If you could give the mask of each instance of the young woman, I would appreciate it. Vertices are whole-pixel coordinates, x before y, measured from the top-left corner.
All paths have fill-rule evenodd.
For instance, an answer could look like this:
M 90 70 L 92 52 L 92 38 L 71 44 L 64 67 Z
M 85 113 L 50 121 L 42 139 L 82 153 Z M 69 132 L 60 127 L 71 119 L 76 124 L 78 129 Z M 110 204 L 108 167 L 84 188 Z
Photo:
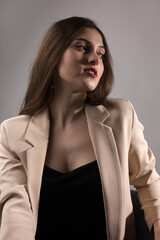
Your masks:
M 43 40 L 33 66 L 27 91 L 20 112 L 20 116 L 4 121 L 1 125 L 0 156 L 0 212 L 1 219 L 0 240 L 22 240 L 75 239 L 99 239 L 120 240 L 125 239 L 129 240 L 136 239 L 135 223 L 130 192 L 130 183 L 137 188 L 140 201 L 145 214 L 146 221 L 150 230 L 154 227 L 155 239 L 159 239 L 160 225 L 160 188 L 160 179 L 155 169 L 155 159 L 143 136 L 143 126 L 139 121 L 132 105 L 128 100 L 112 99 L 108 97 L 113 85 L 113 76 L 111 56 L 104 35 L 91 19 L 77 17 L 73 17 L 57 22 L 49 28 Z

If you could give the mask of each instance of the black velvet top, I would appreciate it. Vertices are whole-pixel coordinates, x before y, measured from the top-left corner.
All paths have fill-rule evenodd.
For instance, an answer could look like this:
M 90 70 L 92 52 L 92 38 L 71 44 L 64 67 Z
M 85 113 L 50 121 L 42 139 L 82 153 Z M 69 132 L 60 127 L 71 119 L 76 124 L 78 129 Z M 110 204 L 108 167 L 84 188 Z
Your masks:
M 106 232 L 106 226 L 104 208 L 101 184 L 99 170 L 96 160 L 77 168 L 72 171 L 65 173 L 60 172 L 53 169 L 45 165 L 44 168 L 40 195 L 40 199 L 37 229 L 35 239 L 38 240 L 58 240 L 64 239 L 85 240 L 83 239 L 91 240 L 89 239 L 105 240 L 107 239 Z

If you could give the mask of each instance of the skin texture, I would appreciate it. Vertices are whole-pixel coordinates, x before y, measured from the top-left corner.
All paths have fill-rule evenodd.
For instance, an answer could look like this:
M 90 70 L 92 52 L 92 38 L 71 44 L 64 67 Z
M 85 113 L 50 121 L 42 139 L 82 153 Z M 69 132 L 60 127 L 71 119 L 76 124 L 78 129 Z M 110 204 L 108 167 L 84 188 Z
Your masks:
M 89 134 L 84 108 L 86 96 L 86 91 L 91 91 L 95 89 L 99 82 L 104 70 L 103 61 L 103 55 L 105 51 L 103 47 L 103 42 L 100 34 L 95 29 L 85 28 L 84 31 L 78 34 L 65 51 L 60 62 L 58 70 L 59 75 L 56 80 L 55 91 L 55 96 L 50 108 L 51 115 L 50 118 L 50 139 L 47 152 L 46 163 L 48 166 L 62 172 L 68 172 L 82 165 L 84 165 L 96 159 L 95 155 Z M 92 67 L 97 70 L 97 76 L 93 77 L 85 73 L 84 69 Z M 86 40 L 79 40 L 84 39 Z
M 103 63 L 102 56 L 105 52 L 105 50 L 99 47 L 104 45 L 100 34 L 95 29 L 85 28 L 83 32 L 76 37 L 76 38 L 65 51 L 62 57 L 61 61 L 59 65 L 59 75 L 56 81 L 56 92 L 53 103 L 52 102 L 51 111 L 53 108 L 52 115 L 53 119 L 56 115 L 56 122 L 63 125 L 63 128 L 66 123 L 72 122 L 79 113 L 83 109 L 86 96 L 86 91 L 91 91 L 95 89 L 98 84 L 101 77 L 103 73 L 104 68 Z M 94 67 L 97 71 L 97 77 L 95 78 L 91 77 L 84 72 L 84 68 Z M 80 40 L 75 40 L 81 38 L 86 39 L 90 43 Z
M 80 91 L 84 92 L 85 91 L 91 91 L 95 89 L 103 72 L 104 69 L 102 59 L 102 55 L 106 51 L 102 48 L 99 47 L 104 45 L 103 44 L 100 34 L 95 30 L 87 28 L 88 29 L 85 29 L 83 33 L 76 37 L 76 38 L 66 50 L 63 55 L 62 59 L 59 66 L 59 76 L 61 80 L 62 81 L 66 81 L 71 84 L 75 87 Z M 93 67 L 97 69 L 98 73 L 96 78 L 91 77 L 84 73 L 84 69 L 87 67 Z M 90 42 L 89 43 L 84 41 L 79 39 L 85 39 Z

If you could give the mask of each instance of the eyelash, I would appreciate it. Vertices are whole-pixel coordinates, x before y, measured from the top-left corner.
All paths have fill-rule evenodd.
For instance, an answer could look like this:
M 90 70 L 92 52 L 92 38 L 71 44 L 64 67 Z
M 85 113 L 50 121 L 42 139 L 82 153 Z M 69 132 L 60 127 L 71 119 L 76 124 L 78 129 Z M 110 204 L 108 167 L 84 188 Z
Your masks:
M 82 50 L 87 51 L 87 47 L 84 45 L 76 45 L 76 47 Z M 103 59 L 105 54 L 103 54 L 101 53 L 97 55 L 102 56 L 99 58 Z
M 80 49 L 83 48 L 81 49 L 86 51 L 87 49 L 88 48 L 84 45 L 77 45 L 76 47 Z

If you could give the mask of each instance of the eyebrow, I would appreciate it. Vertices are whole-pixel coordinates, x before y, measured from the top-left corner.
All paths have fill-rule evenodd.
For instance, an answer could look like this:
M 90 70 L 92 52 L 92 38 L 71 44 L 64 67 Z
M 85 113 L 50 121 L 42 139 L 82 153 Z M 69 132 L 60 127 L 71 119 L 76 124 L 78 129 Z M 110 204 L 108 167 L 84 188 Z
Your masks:
M 91 42 L 86 39 L 82 38 L 78 38 L 74 40 L 81 40 L 86 42 L 90 44 Z M 99 48 L 101 48 L 105 50 L 105 47 L 102 45 L 100 45 Z

